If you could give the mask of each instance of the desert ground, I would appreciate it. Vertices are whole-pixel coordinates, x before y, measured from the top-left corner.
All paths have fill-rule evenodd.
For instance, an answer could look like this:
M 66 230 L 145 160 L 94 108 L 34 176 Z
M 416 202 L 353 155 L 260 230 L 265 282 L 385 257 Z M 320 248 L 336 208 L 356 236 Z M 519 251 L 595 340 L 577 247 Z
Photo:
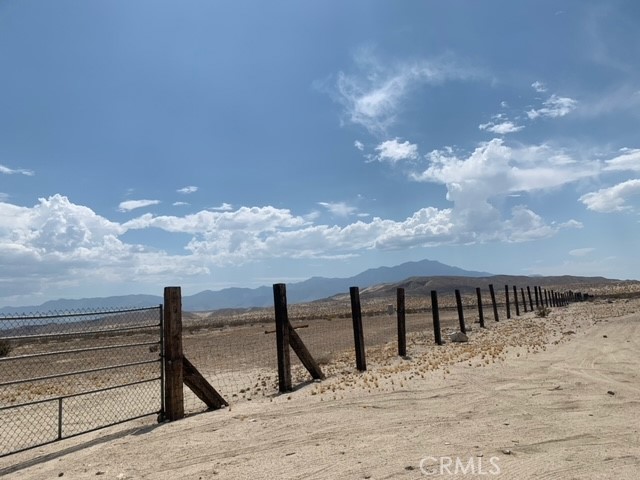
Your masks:
M 490 312 L 485 310 L 486 330 L 474 324 L 467 343 L 435 346 L 427 331 L 409 328 L 408 358 L 394 356 L 395 343 L 382 343 L 367 349 L 368 372 L 360 373 L 353 368 L 353 355 L 335 350 L 323 366 L 327 379 L 321 382 L 306 382 L 304 372 L 297 368 L 298 389 L 288 394 L 272 393 L 274 376 L 270 365 L 265 365 L 265 389 L 232 399 L 230 408 L 194 415 L 174 423 L 155 424 L 152 419 L 137 420 L 0 459 L 0 477 L 11 479 L 89 478 L 140 479 L 268 479 L 345 478 L 354 479 L 423 478 L 431 476 L 490 477 L 513 479 L 635 479 L 640 465 L 640 423 L 637 419 L 640 388 L 640 298 L 622 298 L 579 303 L 553 309 L 547 317 L 538 317 L 532 312 L 495 323 Z M 309 337 L 308 327 L 300 330 L 301 338 Z M 190 340 L 186 335 L 185 350 L 189 354 Z M 443 323 L 451 331 L 456 323 Z

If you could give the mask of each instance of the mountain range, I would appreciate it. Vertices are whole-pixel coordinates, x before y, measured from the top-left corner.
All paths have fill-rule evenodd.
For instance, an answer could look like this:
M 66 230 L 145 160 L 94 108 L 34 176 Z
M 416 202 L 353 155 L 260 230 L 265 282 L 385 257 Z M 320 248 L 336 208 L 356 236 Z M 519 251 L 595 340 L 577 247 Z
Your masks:
M 345 292 L 352 286 L 364 288 L 376 285 L 400 282 L 411 277 L 490 277 L 492 273 L 471 271 L 430 260 L 403 263 L 393 267 L 382 267 L 370 269 L 352 277 L 338 278 L 313 277 L 301 282 L 287 284 L 287 298 L 289 303 L 300 303 L 321 299 Z M 207 290 L 182 298 L 183 309 L 187 311 L 205 311 L 229 308 L 265 307 L 273 304 L 273 293 L 272 286 L 263 286 L 256 288 L 228 288 L 217 291 Z M 140 308 L 159 305 L 164 301 L 162 296 L 137 294 L 133 295 L 77 299 L 62 299 L 49 301 L 37 306 L 13 307 L 0 308 L 0 314 L 23 314 L 41 312 L 100 309 Z

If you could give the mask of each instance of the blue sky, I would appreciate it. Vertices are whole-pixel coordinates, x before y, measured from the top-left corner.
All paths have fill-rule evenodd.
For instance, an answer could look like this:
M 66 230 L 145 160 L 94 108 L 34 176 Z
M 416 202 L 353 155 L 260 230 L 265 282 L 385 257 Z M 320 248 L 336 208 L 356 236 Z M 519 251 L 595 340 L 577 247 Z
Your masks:
M 640 4 L 636 1 L 508 1 L 402 2 L 372 1 L 274 2 L 4 0 L 0 10 L 0 305 L 38 304 L 49 299 L 141 293 L 161 294 L 165 285 L 182 285 L 185 295 L 208 289 L 299 281 L 314 276 L 347 277 L 369 268 L 427 258 L 466 268 L 496 273 L 601 275 L 613 278 L 639 278 L 640 190 Z

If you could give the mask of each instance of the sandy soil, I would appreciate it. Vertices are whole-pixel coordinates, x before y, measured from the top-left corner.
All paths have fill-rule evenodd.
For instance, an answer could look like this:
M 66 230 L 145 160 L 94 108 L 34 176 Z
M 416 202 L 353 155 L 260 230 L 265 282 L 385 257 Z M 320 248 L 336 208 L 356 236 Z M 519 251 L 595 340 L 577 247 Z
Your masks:
M 350 358 L 339 359 L 326 368 L 330 378 L 320 383 L 310 383 L 290 394 L 246 400 L 223 410 L 196 415 L 178 422 L 155 425 L 133 422 L 0 459 L 0 476 L 10 479 L 90 478 L 147 479 L 210 479 L 338 478 L 361 479 L 403 478 L 412 479 L 445 476 L 520 479 L 635 479 L 640 465 L 640 423 L 636 417 L 640 403 L 640 300 L 621 300 L 611 304 L 577 304 L 554 310 L 548 318 L 537 318 L 532 314 L 497 323 L 487 322 L 489 328 L 481 331 L 476 325 L 467 344 L 451 344 L 439 348 L 419 341 L 409 345 L 410 359 L 389 358 L 387 350 L 396 346 L 371 349 L 368 373 L 354 373 Z

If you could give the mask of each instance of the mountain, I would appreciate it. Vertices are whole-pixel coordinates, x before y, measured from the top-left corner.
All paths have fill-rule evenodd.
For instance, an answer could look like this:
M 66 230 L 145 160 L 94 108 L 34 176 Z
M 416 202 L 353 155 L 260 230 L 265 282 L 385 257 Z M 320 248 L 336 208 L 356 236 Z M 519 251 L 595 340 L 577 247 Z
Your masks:
M 370 269 L 350 278 L 336 278 L 314 277 L 298 283 L 287 284 L 287 297 L 289 303 L 298 303 L 316 300 L 347 292 L 350 286 L 365 288 L 374 285 L 400 282 L 411 277 L 457 276 L 466 277 L 487 277 L 493 275 L 486 272 L 469 271 L 435 261 L 424 260 L 404 263 L 393 267 L 382 267 Z M 273 293 L 271 285 L 255 288 L 228 288 L 217 291 L 206 290 L 190 296 L 182 296 L 183 309 L 187 311 L 202 311 L 231 308 L 265 307 L 273 304 Z M 127 295 L 101 298 L 88 298 L 75 300 L 63 299 L 46 302 L 38 306 L 20 307 L 5 307 L 0 309 L 0 314 L 24 314 L 38 312 L 63 311 L 90 309 L 104 309 L 133 308 L 160 305 L 163 301 L 162 296 L 146 295 Z

